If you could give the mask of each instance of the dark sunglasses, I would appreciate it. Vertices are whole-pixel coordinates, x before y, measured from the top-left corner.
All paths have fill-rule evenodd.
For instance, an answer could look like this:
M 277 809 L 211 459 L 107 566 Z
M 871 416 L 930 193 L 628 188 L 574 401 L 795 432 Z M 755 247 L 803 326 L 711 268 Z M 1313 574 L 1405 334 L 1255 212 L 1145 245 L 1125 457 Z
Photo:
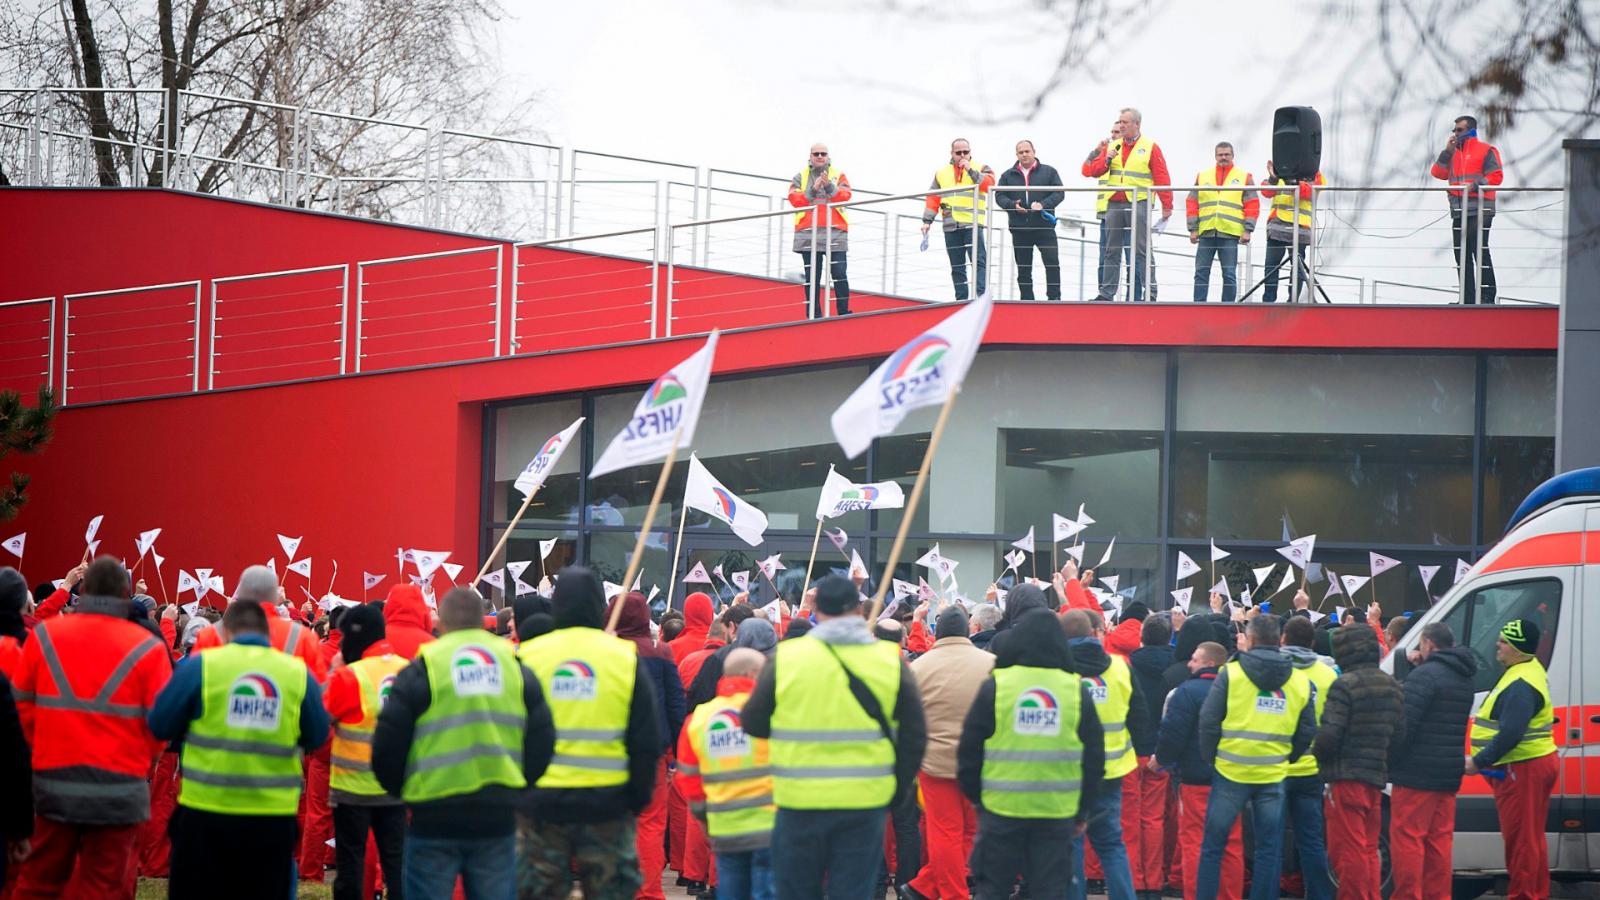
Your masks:
M 826 152 L 820 152 L 814 151 L 810 154 L 813 156 L 820 157 L 826 157 L 830 154 Z
M 951 155 L 966 156 L 970 156 L 972 151 L 968 150 L 953 150 Z

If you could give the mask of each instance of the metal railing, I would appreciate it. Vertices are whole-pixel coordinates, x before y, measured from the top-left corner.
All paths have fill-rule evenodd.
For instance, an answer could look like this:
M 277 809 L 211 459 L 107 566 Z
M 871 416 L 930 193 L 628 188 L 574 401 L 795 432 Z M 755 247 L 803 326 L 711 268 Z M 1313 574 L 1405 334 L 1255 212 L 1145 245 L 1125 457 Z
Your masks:
M 200 390 L 200 343 L 202 281 L 195 280 L 63 295 L 65 326 L 62 344 L 62 404 L 71 404 L 75 400 L 74 389 L 99 393 L 91 399 L 104 400 L 182 392 L 186 380 L 192 393 Z M 157 302 L 130 308 L 123 304 L 110 305 L 114 300 L 144 296 Z M 181 294 L 193 297 L 182 305 L 159 303 L 161 297 Z M 85 303 L 101 308 L 84 312 Z M 172 318 L 173 312 L 188 319 Z M 76 337 L 80 346 L 72 346 Z

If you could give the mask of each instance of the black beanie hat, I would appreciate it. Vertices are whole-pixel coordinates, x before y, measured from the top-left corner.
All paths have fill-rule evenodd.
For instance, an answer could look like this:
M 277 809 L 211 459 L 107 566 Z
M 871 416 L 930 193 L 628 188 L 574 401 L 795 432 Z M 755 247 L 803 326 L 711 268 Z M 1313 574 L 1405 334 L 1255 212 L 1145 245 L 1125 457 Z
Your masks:
M 1500 636 L 1509 644 L 1522 653 L 1531 654 L 1536 652 L 1541 635 L 1540 627 L 1532 619 L 1514 619 L 1505 624 L 1500 631 Z
M 372 606 L 360 605 L 346 608 L 337 625 L 343 637 L 340 649 L 342 658 L 348 664 L 358 661 L 371 646 L 385 638 L 386 628 L 382 611 Z
M 1119 621 L 1126 621 L 1130 620 L 1143 621 L 1149 616 L 1150 610 L 1148 606 L 1140 601 L 1129 601 L 1124 606 Z

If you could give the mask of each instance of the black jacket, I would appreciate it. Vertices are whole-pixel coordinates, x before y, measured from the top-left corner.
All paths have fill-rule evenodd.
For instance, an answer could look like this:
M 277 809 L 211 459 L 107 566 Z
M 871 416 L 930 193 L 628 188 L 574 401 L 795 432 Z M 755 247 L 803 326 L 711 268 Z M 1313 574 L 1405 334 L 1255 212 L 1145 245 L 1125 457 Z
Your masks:
M 970 639 L 976 648 L 986 650 L 990 650 L 992 641 L 998 632 L 993 629 L 989 629 L 972 634 Z
M 34 827 L 31 754 L 22 729 L 11 685 L 4 674 L 0 674 L 0 845 L 30 837 Z M 0 880 L 4 879 L 6 860 L 4 854 L 0 854 Z
M 1463 752 L 1472 709 L 1477 661 L 1469 647 L 1452 647 L 1436 650 L 1411 671 L 1402 683 L 1406 740 L 1391 742 L 1388 776 L 1393 784 L 1413 789 L 1456 793 L 1459 789 L 1464 769 Z
M 419 656 L 396 676 L 388 699 L 379 715 L 373 737 L 372 768 L 382 788 L 398 798 L 401 794 L 417 721 L 430 707 L 432 698 L 425 660 Z M 513 832 L 515 826 L 514 813 L 520 791 L 508 787 L 490 786 L 473 793 L 410 805 L 412 832 L 424 837 L 500 837 Z M 530 784 L 543 774 L 553 756 L 555 737 L 553 721 L 537 677 L 522 665 L 523 692 L 526 720 L 523 747 L 523 774 Z
M 1137 736 L 1134 740 L 1134 749 L 1137 756 L 1146 757 L 1155 751 L 1158 735 L 1157 724 L 1162 721 L 1163 709 L 1169 690 L 1164 683 L 1165 670 L 1173 661 L 1173 650 L 1169 645 L 1157 646 L 1143 646 L 1129 655 L 1128 660 L 1134 681 L 1141 693 L 1146 706 L 1145 720 L 1148 726 L 1144 730 L 1142 742 Z
M 1227 713 L 1229 669 L 1225 667 L 1218 671 L 1217 677 L 1202 706 L 1198 728 L 1200 753 L 1208 765 L 1214 765 L 1224 719 Z M 1234 661 L 1239 663 L 1244 675 L 1260 690 L 1273 691 L 1281 687 L 1292 675 L 1294 668 L 1289 657 L 1277 648 L 1257 648 L 1238 655 Z M 1291 741 L 1290 762 L 1296 761 L 1309 750 L 1318 729 L 1314 703 L 1308 701 L 1303 708 Z
M 1174 645 L 1172 659 L 1163 674 L 1163 687 L 1168 694 L 1184 683 L 1192 676 L 1186 667 L 1196 647 L 1202 642 L 1218 642 L 1231 654 L 1234 649 L 1231 626 L 1225 616 L 1207 613 L 1188 616 L 1179 631 Z
M 1054 225 L 1045 219 L 1042 213 L 1030 210 L 1031 203 L 1038 202 L 1043 207 L 1043 211 L 1053 213 L 1066 196 L 1062 190 L 1048 190 L 1052 187 L 1059 188 L 1063 185 L 1060 175 L 1053 167 L 1039 162 L 1029 179 L 1025 182 L 1019 165 L 1014 165 L 1001 175 L 997 184 L 1001 187 L 1022 187 L 1026 184 L 1029 190 L 1021 190 L 994 191 L 995 203 L 1007 212 L 1010 228 L 1038 228 L 1054 230 Z
M 1215 769 L 1201 751 L 1198 728 L 1201 709 L 1210 693 L 1218 671 L 1215 667 L 1207 667 L 1200 670 L 1172 691 L 1167 700 L 1158 731 L 1158 738 L 1155 754 L 1160 766 L 1175 768 L 1181 784 L 1211 786 Z
M 1027 612 L 1008 632 L 1013 655 L 1007 663 L 997 663 L 996 668 L 1019 666 L 1060 669 L 1071 673 L 1071 657 L 1064 634 L 1054 613 L 1046 609 Z M 957 779 L 962 792 L 972 803 L 980 805 L 984 743 L 994 734 L 996 682 L 992 674 L 982 684 L 964 721 L 957 749 Z M 1077 733 L 1083 747 L 1082 778 L 1079 819 L 1091 807 L 1104 786 L 1104 753 L 1103 730 L 1087 684 L 1080 679 L 1080 716 Z
M 1387 763 L 1391 745 L 1406 741 L 1402 691 L 1396 680 L 1378 668 L 1380 649 L 1376 634 L 1366 623 L 1353 623 L 1331 631 L 1332 654 L 1342 674 L 1331 684 L 1313 749 L 1323 781 L 1357 781 L 1383 789 L 1388 780 Z
M 1160 721 L 1149 719 L 1149 705 L 1144 694 L 1139 678 L 1130 671 L 1131 695 L 1125 725 L 1136 754 L 1141 746 L 1146 747 L 1146 754 L 1154 748 L 1156 735 L 1155 725 Z M 1092 639 L 1083 638 L 1069 641 L 1069 653 L 1072 670 L 1082 676 L 1092 677 L 1102 675 L 1110 666 L 1112 661 L 1100 642 Z

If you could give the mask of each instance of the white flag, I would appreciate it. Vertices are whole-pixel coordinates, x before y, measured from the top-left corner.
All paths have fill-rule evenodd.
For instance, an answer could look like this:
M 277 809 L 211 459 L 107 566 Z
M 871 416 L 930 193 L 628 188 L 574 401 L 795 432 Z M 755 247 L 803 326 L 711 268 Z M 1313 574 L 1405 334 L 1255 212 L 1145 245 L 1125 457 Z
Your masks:
M 1437 565 L 1428 566 L 1426 565 L 1420 565 L 1416 567 L 1424 585 L 1425 591 L 1431 592 L 1431 582 L 1441 567 Z
M 892 579 L 893 596 L 898 599 L 917 595 L 918 591 L 917 585 L 897 579 Z
M 1369 552 L 1371 577 L 1376 577 L 1386 571 L 1396 566 L 1401 565 L 1400 561 L 1374 552 Z
M 532 561 L 516 561 L 514 562 L 507 562 L 505 567 L 510 573 L 514 580 L 520 580 L 524 572 L 532 566 Z
M 955 568 L 960 564 L 955 561 L 945 558 L 940 554 L 938 543 L 931 550 L 917 561 L 918 565 L 924 566 L 937 573 L 942 583 L 953 575 Z
M 89 553 L 91 557 L 95 555 L 101 543 L 100 539 L 90 542 L 88 546 Z
M 424 578 L 429 578 L 451 555 L 451 551 L 427 551 L 415 549 L 411 551 L 418 570 L 418 574 Z
M 642 592 L 642 580 L 643 574 L 642 569 L 636 574 L 636 578 L 634 583 L 630 589 L 633 592 Z
M 1295 575 L 1293 567 L 1285 570 L 1285 575 L 1274 594 L 1275 595 L 1287 589 L 1294 583 Z
M 758 561 L 758 566 L 764 577 L 770 580 L 775 578 L 777 572 L 786 570 L 786 566 L 781 563 L 781 554 L 775 554 L 770 557 Z
M 162 530 L 161 528 L 156 528 L 141 532 L 139 536 L 136 540 L 136 546 L 138 550 L 139 558 L 143 558 L 153 547 Z
M 1099 579 L 1100 583 L 1106 587 L 1106 589 L 1114 594 L 1117 592 L 1120 580 L 1120 576 L 1116 575 L 1111 575 Z
M 695 457 L 691 455 L 683 500 L 685 506 L 702 511 L 715 518 L 728 524 L 735 534 L 751 546 L 760 546 L 768 523 L 766 515 L 760 510 L 738 499 L 719 482 Z
M 1346 575 L 1340 577 L 1345 594 L 1353 600 L 1355 593 L 1370 580 L 1370 576 Z
M 1052 518 L 1054 538 L 1054 542 L 1058 543 L 1074 536 L 1084 528 L 1075 520 L 1053 513 Z
M 852 577 L 857 570 L 865 576 L 868 572 L 867 567 L 857 551 L 852 548 L 851 553 L 850 572 Z
M 703 562 L 696 562 L 689 572 L 683 578 L 684 583 L 694 583 L 713 584 L 713 579 L 708 575 Z
M 1231 553 L 1227 551 L 1223 551 L 1217 547 L 1213 538 L 1210 542 L 1210 556 L 1213 563 L 1229 557 Z
M 164 564 L 165 558 L 152 551 L 151 555 L 155 562 L 155 567 L 159 570 Z
M 210 589 L 225 596 L 226 594 L 223 576 L 217 575 L 212 575 L 207 578 L 207 584 Z
M 539 541 L 541 560 L 548 559 L 559 540 L 557 537 L 552 539 Z
M 1193 589 L 1191 586 L 1169 592 L 1173 598 L 1175 607 L 1187 614 L 1192 597 Z
M 1456 562 L 1454 582 L 1453 580 L 1452 584 L 1460 582 L 1469 572 L 1472 565 L 1465 560 L 1458 558 Z
M 848 534 L 841 528 L 834 528 L 832 529 L 824 529 L 824 533 L 837 549 L 842 553 L 846 548 L 848 540 Z
M 447 575 L 452 582 L 455 582 L 464 567 L 464 565 L 446 562 L 441 564 Z
M 1083 561 L 1084 549 L 1084 545 L 1080 544 L 1066 549 L 1065 552 L 1081 565 Z
M 519 580 L 513 579 L 515 596 L 520 597 L 529 594 L 537 593 L 536 589 Z M 545 584 L 542 580 L 541 585 Z
M 180 569 L 177 588 L 177 592 L 181 594 L 187 591 L 195 590 L 199 583 L 190 573 L 185 570 Z
M 1022 538 L 1016 541 L 1012 542 L 1011 546 L 1030 554 L 1035 552 L 1035 530 L 1031 525 L 1026 535 Z
M 850 512 L 877 509 L 900 508 L 904 506 L 904 496 L 902 488 L 897 482 L 887 481 L 863 485 L 855 484 L 830 466 L 819 500 L 816 514 L 819 519 L 833 518 Z
M 1095 524 L 1096 520 L 1088 516 L 1085 511 L 1086 504 L 1080 502 L 1080 507 L 1077 515 L 1076 524 L 1079 526 L 1080 530 L 1090 525 Z
M 198 613 L 199 603 L 197 600 L 188 604 L 183 604 L 181 607 L 185 614 L 192 618 Z
M 10 538 L 6 539 L 3 543 L 4 548 L 19 559 L 23 557 L 25 543 L 26 533 L 21 533 Z
M 1190 557 L 1185 553 L 1180 550 L 1177 554 L 1176 580 L 1181 582 L 1183 580 L 1202 571 L 1201 567 Z
M 291 563 L 286 567 L 287 571 L 291 571 L 301 575 L 309 580 L 311 576 L 312 557 L 308 557 Z
M 580 417 L 569 426 L 546 440 L 540 449 L 513 482 L 514 487 L 528 497 L 538 490 L 556 466 L 564 452 L 573 441 L 576 433 L 584 421 L 584 417 Z
M 1292 541 L 1285 547 L 1277 548 L 1277 552 L 1286 558 L 1297 568 L 1305 568 L 1311 559 L 1316 536 L 1310 535 Z
M 1017 571 L 1022 561 L 1026 560 L 1026 554 L 1020 550 L 1013 550 L 1003 556 L 1007 564 L 1007 569 Z
M 364 590 L 369 591 L 374 587 L 385 579 L 387 575 L 363 572 Z
M 731 582 L 741 591 L 747 591 L 749 586 L 749 571 L 737 571 L 732 573 Z
M 85 541 L 92 547 L 98 543 L 95 539 L 99 528 L 105 515 L 97 515 L 90 520 L 86 530 Z
M 1314 624 L 1320 621 L 1324 618 L 1326 618 L 1326 614 L 1314 610 L 1308 609 L 1307 611 L 1313 624 Z
M 1328 578 L 1329 586 L 1321 602 L 1326 603 L 1330 598 L 1342 595 L 1342 589 L 1340 586 L 1338 576 Z M 1334 574 L 1330 570 L 1330 577 Z
M 647 605 L 653 603 L 654 598 L 660 594 L 660 590 L 659 585 L 655 585 L 653 584 L 646 598 Z
M 691 446 L 700 411 L 706 395 L 719 333 L 714 330 L 700 349 L 657 379 L 644 393 L 636 405 L 633 414 L 591 468 L 591 479 L 622 469 L 663 459 L 675 443 L 681 449 Z
M 836 439 L 849 458 L 857 457 L 868 448 L 874 438 L 891 433 L 911 410 L 943 403 L 959 387 L 981 343 L 993 305 L 991 295 L 987 292 L 896 350 L 832 413 L 831 424 Z
M 1345 614 L 1348 608 L 1341 606 L 1335 606 L 1334 613 L 1340 623 L 1344 623 L 1348 620 L 1345 619 Z
M 1103 567 L 1109 563 L 1115 543 L 1116 538 L 1114 536 L 1101 558 L 1095 567 L 1097 569 Z
M 603 585 L 605 599 L 609 602 L 618 595 L 624 593 L 624 588 L 620 585 L 604 580 Z
M 1263 567 L 1253 568 L 1251 570 L 1255 583 L 1259 586 L 1264 586 L 1267 578 L 1276 567 L 1275 563 Z
M 1232 600 L 1232 594 L 1226 577 L 1220 579 L 1211 589 L 1210 593 L 1215 594 L 1219 594 L 1231 602 Z
M 264 565 L 275 575 L 277 574 L 275 557 L 273 557 L 268 559 L 267 563 Z
M 282 534 L 278 534 L 277 537 L 288 560 L 293 563 L 304 536 L 292 538 Z
M 505 589 L 504 578 L 504 572 L 496 570 L 485 574 L 483 581 L 493 587 L 503 591 Z
M 917 595 L 919 600 L 932 602 L 936 599 L 936 595 L 933 589 L 925 579 L 919 576 Z

